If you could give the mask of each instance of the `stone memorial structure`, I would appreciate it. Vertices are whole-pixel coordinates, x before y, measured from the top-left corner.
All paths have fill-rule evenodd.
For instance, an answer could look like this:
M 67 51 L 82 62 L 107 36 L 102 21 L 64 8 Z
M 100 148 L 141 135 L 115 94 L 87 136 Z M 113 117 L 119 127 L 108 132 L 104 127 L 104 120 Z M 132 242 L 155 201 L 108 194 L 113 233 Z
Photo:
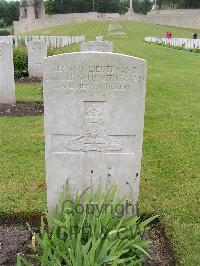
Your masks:
M 45 42 L 41 41 L 31 41 L 27 43 L 28 53 L 28 67 L 29 77 L 36 77 L 40 78 L 43 77 L 43 63 L 46 56 L 47 58 L 47 45 Z
M 130 15 L 134 14 L 133 7 L 133 0 L 130 0 L 130 5 L 128 9 L 128 14 Z
M 108 41 L 92 41 L 88 42 L 82 42 L 81 45 L 81 52 L 90 51 L 107 52 L 111 52 L 111 54 L 113 50 L 112 45 L 112 43 Z
M 0 103 L 15 103 L 15 90 L 14 75 L 13 56 L 12 44 L 9 42 L 1 42 L 0 40 Z
M 89 186 L 95 187 L 99 184 L 106 189 L 106 184 L 117 184 L 120 190 L 120 194 L 134 199 L 136 206 L 138 198 L 142 151 L 146 82 L 146 61 L 131 56 L 109 53 L 91 52 L 56 55 L 45 59 L 44 68 L 44 106 L 46 158 L 46 171 L 48 202 L 49 212 L 56 204 L 62 187 L 68 178 L 71 187 L 74 192 L 79 188 L 81 190 Z
M 20 14 L 19 21 L 26 21 L 26 22 L 30 21 L 30 22 L 34 20 L 45 18 L 45 9 L 44 5 L 43 0 L 22 0 L 21 2 L 20 0 L 20 5 L 19 10 L 20 8 Z

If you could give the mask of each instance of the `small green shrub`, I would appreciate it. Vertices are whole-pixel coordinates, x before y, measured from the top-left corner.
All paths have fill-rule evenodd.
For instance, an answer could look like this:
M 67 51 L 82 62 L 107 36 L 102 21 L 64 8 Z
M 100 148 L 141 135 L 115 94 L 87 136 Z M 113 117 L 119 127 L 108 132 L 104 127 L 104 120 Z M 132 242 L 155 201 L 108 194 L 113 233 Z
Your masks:
M 200 49 L 195 48 L 194 50 L 193 48 L 193 52 L 198 53 L 200 53 Z
M 14 48 L 13 51 L 14 69 L 15 78 L 19 78 L 23 77 L 28 76 L 28 60 L 27 49 L 24 47 L 17 47 L 19 48 Z
M 20 38 L 19 40 L 18 38 L 18 45 L 21 47 L 26 47 L 25 43 L 25 39 L 24 38 Z
M 179 50 L 184 50 L 186 49 L 182 46 L 175 47 Z
M 54 50 L 56 50 L 52 47 L 48 47 L 47 54 L 49 56 L 53 56 L 54 54 Z
M 0 36 L 6 36 L 10 35 L 10 32 L 8 30 L 4 29 L 0 29 Z
M 119 215 L 118 208 L 123 205 L 124 199 L 120 199 L 116 196 L 117 190 L 113 187 L 104 192 L 98 190 L 98 194 L 89 189 L 80 194 L 76 193 L 75 197 L 72 196 L 68 186 L 66 186 L 62 195 L 60 202 L 54 211 L 52 217 L 48 218 L 48 224 L 46 227 L 43 218 L 41 222 L 41 235 L 35 234 L 36 243 L 32 247 L 36 255 L 34 258 L 35 262 L 39 262 L 39 265 L 47 266 L 52 265 L 65 265 L 72 266 L 76 265 L 85 266 L 91 266 L 110 265 L 114 266 L 121 265 L 142 265 L 146 255 L 148 256 L 146 251 L 149 245 L 149 241 L 142 239 L 141 235 L 144 231 L 146 227 L 155 217 L 142 222 L 137 215 L 132 214 L 127 216 L 124 212 Z M 34 261 L 17 255 L 17 265 L 32 265 Z

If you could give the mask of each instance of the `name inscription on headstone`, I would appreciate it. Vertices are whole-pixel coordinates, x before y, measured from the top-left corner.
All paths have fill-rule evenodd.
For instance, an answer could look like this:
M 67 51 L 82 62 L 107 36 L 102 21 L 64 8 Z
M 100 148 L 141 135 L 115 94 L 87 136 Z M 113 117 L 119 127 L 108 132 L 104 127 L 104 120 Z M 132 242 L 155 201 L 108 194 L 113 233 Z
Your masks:
M 140 83 L 144 81 L 144 76 L 137 73 L 136 66 L 131 66 L 133 67 L 127 66 L 123 67 L 111 65 L 95 65 L 81 66 L 76 64 L 70 66 L 60 65 L 44 76 L 45 81 L 55 83 L 55 90 L 62 90 L 63 96 L 85 95 L 94 96 L 104 96 L 108 95 L 113 96 L 119 96 L 128 95 L 131 89 L 132 83 Z M 57 92 L 53 92 L 56 94 Z

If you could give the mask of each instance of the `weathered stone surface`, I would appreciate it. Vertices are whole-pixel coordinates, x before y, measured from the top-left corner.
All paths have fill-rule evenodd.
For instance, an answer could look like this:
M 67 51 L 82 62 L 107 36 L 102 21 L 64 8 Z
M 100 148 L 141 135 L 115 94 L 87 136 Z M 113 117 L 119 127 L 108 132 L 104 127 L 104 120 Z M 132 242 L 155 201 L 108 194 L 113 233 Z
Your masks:
M 46 170 L 48 202 L 49 211 L 55 206 L 61 189 L 68 178 L 74 193 L 78 188 L 82 189 L 89 186 L 95 186 L 100 183 L 105 190 L 107 184 L 112 183 L 119 185 L 121 194 L 134 199 L 136 204 L 138 199 L 143 137 L 144 111 L 145 107 L 146 75 L 146 61 L 141 59 L 119 54 L 105 53 L 83 52 L 85 53 L 74 53 L 55 56 L 45 59 L 44 68 L 44 97 L 45 119 L 46 165 Z
M 45 42 L 39 41 L 31 41 L 27 43 L 28 53 L 28 67 L 29 77 L 43 77 L 43 63 L 46 56 L 47 58 L 47 45 Z
M 81 52 L 90 51 L 107 52 L 112 52 L 112 43 L 108 41 L 92 41 L 90 42 L 85 42 L 81 43 Z
M 12 45 L 9 41 L 9 43 L 5 42 L 0 42 L 0 103 L 15 103 L 15 90 L 14 75 L 13 56 Z

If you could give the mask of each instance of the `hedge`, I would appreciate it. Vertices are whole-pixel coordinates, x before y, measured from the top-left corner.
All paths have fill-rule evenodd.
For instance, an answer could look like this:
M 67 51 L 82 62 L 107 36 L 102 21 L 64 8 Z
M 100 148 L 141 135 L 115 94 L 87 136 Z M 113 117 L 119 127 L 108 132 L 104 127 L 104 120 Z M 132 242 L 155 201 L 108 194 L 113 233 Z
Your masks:
M 14 68 L 14 72 L 15 78 L 19 78 L 23 77 L 28 76 L 28 58 L 27 49 L 24 47 L 17 47 L 19 48 L 14 48 L 13 51 Z

